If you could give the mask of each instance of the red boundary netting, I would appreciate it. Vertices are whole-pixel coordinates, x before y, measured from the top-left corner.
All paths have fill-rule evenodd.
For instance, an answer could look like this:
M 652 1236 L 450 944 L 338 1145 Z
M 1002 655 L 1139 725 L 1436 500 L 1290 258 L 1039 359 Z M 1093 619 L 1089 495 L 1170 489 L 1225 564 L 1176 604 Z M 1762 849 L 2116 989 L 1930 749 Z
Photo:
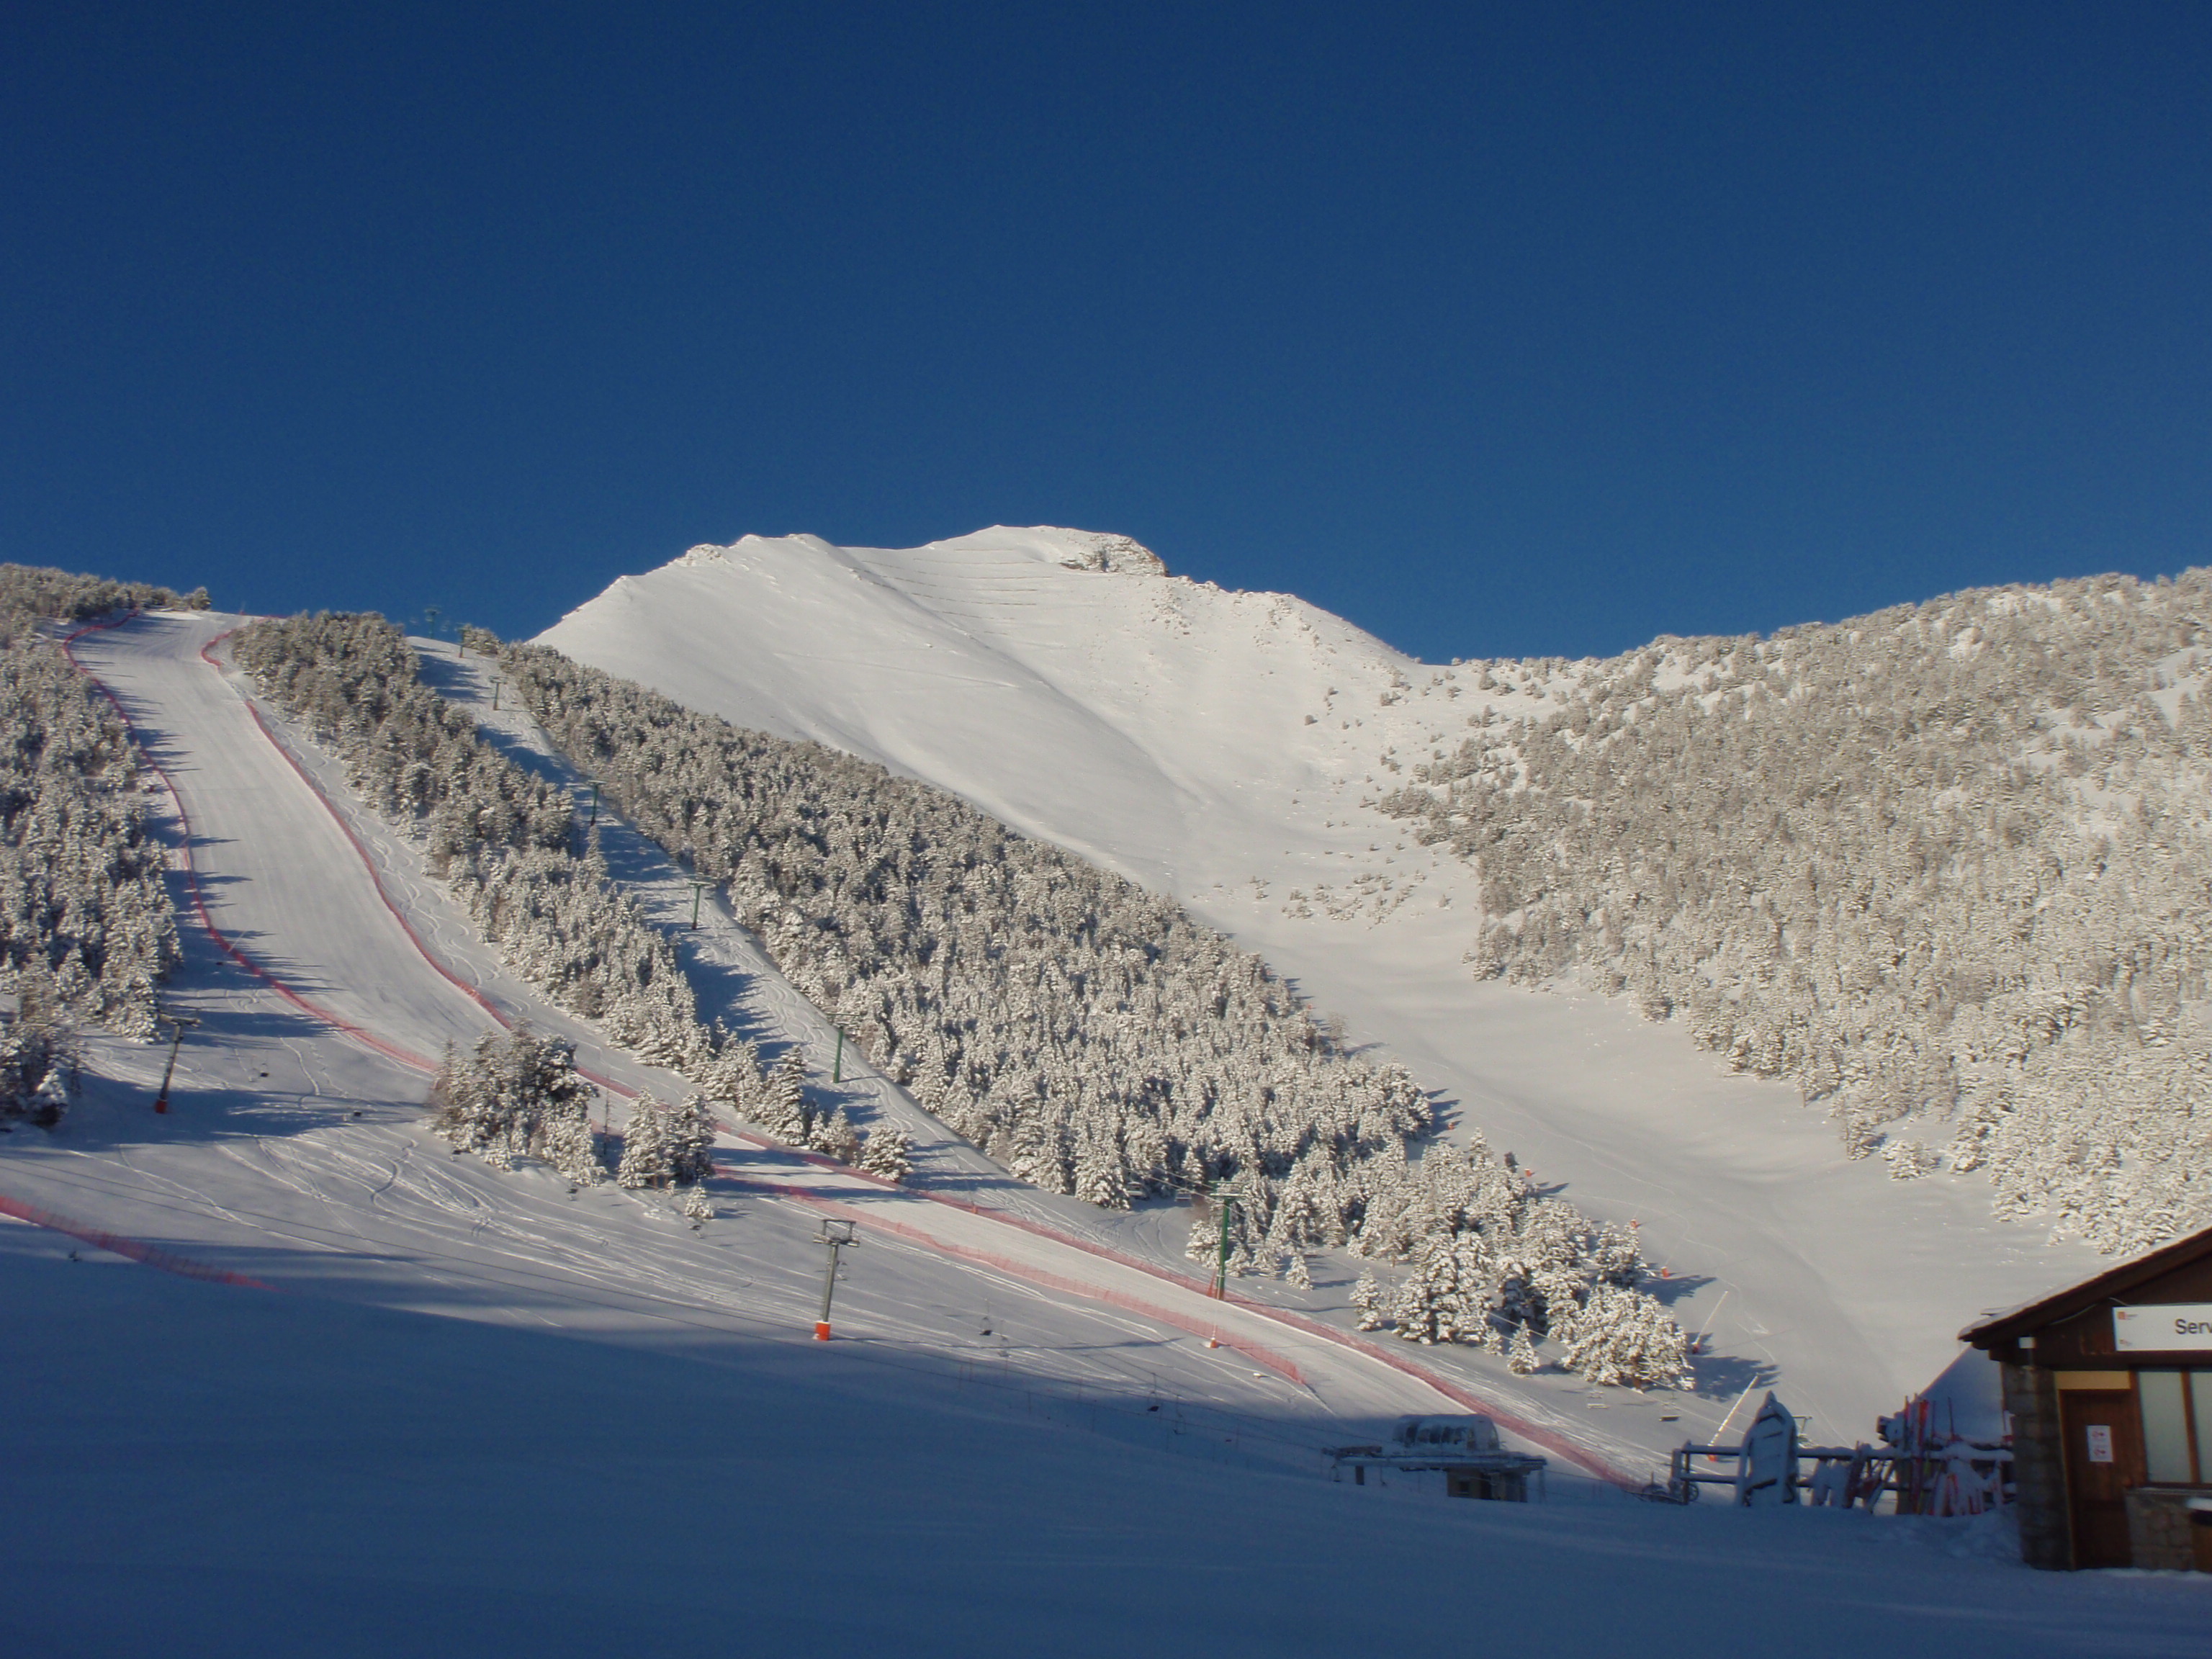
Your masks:
M 1625 1491 L 1636 1491 L 1644 1484 L 1557 1432 L 1533 1423 L 1375 1343 L 1300 1314 L 1231 1296 L 1223 1298 L 1237 1308 L 1352 1351 L 1422 1382 L 1445 1399 L 1470 1411 L 1485 1414 L 1512 1433 L 1583 1468 L 1595 1476 Z M 1202 1295 L 1211 1295 L 1211 1284 L 1018 1216 L 919 1188 L 905 1188 L 914 1195 L 1033 1234 Z M 770 1139 L 724 1124 L 723 1128 L 755 1145 L 782 1151 L 826 1169 L 887 1188 L 898 1183 L 847 1167 L 810 1150 L 784 1146 Z M 864 1218 L 869 1225 L 885 1225 L 872 1215 Z
M 957 1244 L 873 1212 L 859 1211 L 808 1188 L 735 1176 L 740 1184 L 793 1199 L 835 1215 L 1039 1285 L 1118 1307 L 1204 1339 L 1264 1365 L 1301 1388 L 1306 1380 L 1293 1361 L 1217 1325 L 1196 1320 L 1123 1292 L 1089 1284 L 980 1249 Z
M 1447 1401 L 1488 1415 L 1507 1430 L 1626 1490 L 1641 1484 L 1556 1432 L 1534 1425 L 1380 1346 L 1305 1316 L 1231 1297 L 1223 1298 L 1239 1309 L 1358 1352 L 1423 1383 Z M 877 1215 L 848 1212 L 866 1224 L 1037 1284 L 1123 1308 L 1222 1344 L 1303 1386 L 1304 1379 L 1292 1363 L 1267 1349 L 1119 1292 L 1089 1285 L 987 1252 L 953 1244 Z M 717 1127 L 757 1146 L 781 1150 L 848 1177 L 904 1193 L 1032 1234 L 1200 1294 L 1212 1294 L 1209 1284 L 1018 1216 L 892 1182 L 724 1123 Z M 180 796 L 151 757 L 185 829 L 185 871 L 200 923 L 224 952 L 287 1001 L 377 1051 L 419 1070 L 435 1070 L 435 1065 L 307 1001 L 256 963 L 216 927 L 209 915 L 190 849 L 190 823 Z M 380 900 L 428 964 L 469 997 L 503 1028 L 513 1022 L 475 987 L 455 975 L 438 957 L 394 903 L 366 848 L 318 782 L 277 738 L 250 698 L 246 708 L 264 737 L 313 792 L 360 859 Z M 843 1211 L 843 1206 L 801 1189 L 732 1175 L 732 1178 L 827 1209 Z M 70 659 L 131 726 L 114 692 L 78 663 Z M 637 1091 L 587 1071 L 586 1079 L 625 1099 Z M 118 625 L 126 617 L 94 623 L 65 636 L 64 651 L 85 634 Z M 257 1282 L 191 1264 L 192 1275 L 251 1285 Z M 164 1265 L 135 1251 L 167 1252 L 126 1239 L 117 1253 Z M 210 653 L 228 633 L 204 645 L 200 655 L 212 670 L 222 670 Z
M 274 1287 L 253 1278 L 206 1264 L 144 1241 L 103 1231 L 31 1204 L 0 1194 L 0 1213 L 68 1236 L 100 1249 L 181 1277 L 248 1288 L 270 1290 Z

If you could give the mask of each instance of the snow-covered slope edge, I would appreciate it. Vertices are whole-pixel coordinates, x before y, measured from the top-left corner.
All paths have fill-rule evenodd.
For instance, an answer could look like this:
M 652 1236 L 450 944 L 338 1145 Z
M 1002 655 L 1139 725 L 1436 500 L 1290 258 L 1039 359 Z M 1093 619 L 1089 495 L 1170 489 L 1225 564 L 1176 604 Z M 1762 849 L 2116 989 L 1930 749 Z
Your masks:
M 682 1080 L 635 1061 L 511 975 L 419 860 L 307 751 L 287 757 L 198 647 L 230 618 L 149 618 L 104 635 L 82 655 L 120 696 L 190 815 L 196 892 L 240 957 L 197 926 L 168 1003 L 200 1020 L 179 1060 L 173 1113 L 148 1112 L 161 1051 L 100 1041 L 90 1093 L 53 1133 L 9 1136 L 0 1156 L 0 1190 L 91 1231 L 143 1238 L 229 1272 L 326 1296 L 535 1325 L 643 1346 L 807 1340 L 821 1280 L 812 1230 L 825 1206 L 864 1215 L 872 1250 L 840 1299 L 848 1340 L 890 1369 L 969 1378 L 987 1357 L 1004 1378 L 1146 1412 L 1149 1394 L 1234 1417 L 1306 1461 L 1345 1413 L 1365 1431 L 1395 1412 L 1448 1407 L 1448 1397 L 1363 1355 L 1023 1229 L 909 1195 L 730 1136 L 718 1148 L 712 1188 L 720 1218 L 695 1230 L 658 1195 L 577 1188 L 535 1164 L 503 1173 L 455 1156 L 424 1132 L 420 1105 L 429 1061 L 447 1036 L 465 1042 L 489 1024 L 488 1004 L 580 1041 L 593 1066 L 623 1088 L 675 1092 Z
M 1367 805 L 1396 780 L 1389 761 L 1439 749 L 1468 724 L 1472 680 L 1417 665 L 1340 621 L 1287 596 L 1229 593 L 1147 568 L 1086 568 L 1080 532 L 997 529 L 910 550 L 836 549 L 811 538 L 748 538 L 621 582 L 542 635 L 542 643 L 746 726 L 817 739 L 952 788 L 990 812 L 1166 892 L 1264 955 L 1358 1036 L 1381 1042 L 1486 1133 L 1598 1215 L 1640 1222 L 1650 1254 L 1685 1276 L 1676 1309 L 1692 1329 L 1709 1322 L 1716 1346 L 1771 1369 L 1833 1433 L 1850 1436 L 1948 1361 L 1951 1334 L 1984 1307 L 2014 1302 L 2073 1271 L 2087 1256 L 1993 1223 L 1983 1193 L 1950 1176 L 1903 1187 L 1843 1158 L 1828 1126 L 1797 1108 L 1796 1091 L 1718 1076 L 1679 1028 L 1650 1028 L 1614 1003 L 1475 983 L 1463 963 L 1477 914 L 1475 879 L 1460 861 L 1400 838 Z M 1529 672 L 1480 699 L 1509 713 L 1545 708 L 1552 679 Z

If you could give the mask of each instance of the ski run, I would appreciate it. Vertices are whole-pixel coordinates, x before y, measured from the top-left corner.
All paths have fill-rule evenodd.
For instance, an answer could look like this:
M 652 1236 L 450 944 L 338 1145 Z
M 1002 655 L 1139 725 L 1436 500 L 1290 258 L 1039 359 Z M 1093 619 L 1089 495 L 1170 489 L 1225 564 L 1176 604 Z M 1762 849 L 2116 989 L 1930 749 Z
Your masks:
M 507 757 L 592 812 L 608 874 L 674 944 L 700 1010 L 774 1058 L 801 1054 L 820 1105 L 912 1143 L 902 1183 L 777 1143 L 718 1111 L 704 1203 L 460 1155 L 428 1131 L 424 1103 L 444 1054 L 520 1025 L 571 1045 L 611 1133 L 641 1094 L 678 1102 L 695 1084 L 620 1047 L 504 962 L 413 841 L 360 799 L 339 759 L 255 688 L 231 658 L 240 617 L 159 610 L 76 632 L 70 652 L 125 716 L 152 767 L 151 821 L 169 854 L 182 957 L 160 1000 L 191 1024 L 158 1116 L 167 1045 L 89 1032 L 83 1092 L 50 1133 L 18 1124 L 0 1152 L 0 1242 L 13 1466 L 0 1643 L 21 1653 L 517 1651 L 1014 1652 L 1463 1650 L 1470 1640 L 1682 1653 L 1785 1639 L 1815 1652 L 2004 1640 L 2022 1652 L 2179 1652 L 2203 1618 L 2197 1584 L 2024 1574 L 1999 1526 L 1630 1503 L 1678 1443 L 1743 1428 L 1742 1401 L 1771 1385 L 1846 1443 L 1946 1364 L 1960 1323 L 2081 1273 L 2090 1251 L 1995 1223 L 1964 1183 L 1889 1182 L 1772 1097 L 1604 1000 L 1473 983 L 1449 914 L 1473 899 L 1448 859 L 1388 851 L 1353 753 L 1288 751 L 1238 678 L 1306 673 L 1291 704 L 1386 709 L 1403 660 L 1297 601 L 1172 586 L 1132 543 L 1024 531 L 896 555 L 762 543 L 701 553 L 578 612 L 547 641 L 703 710 L 881 761 L 1167 896 L 1267 957 L 1361 1042 L 1381 1044 L 1443 1103 L 1449 1131 L 1511 1147 L 1679 1278 L 1671 1311 L 1705 1338 L 1688 1389 L 1633 1390 L 1354 1328 L 1355 1260 L 1317 1251 L 1309 1286 L 1255 1273 L 1211 1296 L 1184 1205 L 1105 1210 L 1016 1179 L 888 1079 L 787 980 L 723 899 L 592 794 L 487 654 L 418 639 L 422 677 Z M 1381 1438 L 1396 1417 L 1476 1411 L 1550 1462 L 1543 1504 L 1443 1504 L 1416 1486 L 1331 1482 L 1327 1449 Z M 851 1224 L 825 1343 L 817 1340 L 829 1224 Z M 1162 619 L 1193 647 L 1159 656 Z

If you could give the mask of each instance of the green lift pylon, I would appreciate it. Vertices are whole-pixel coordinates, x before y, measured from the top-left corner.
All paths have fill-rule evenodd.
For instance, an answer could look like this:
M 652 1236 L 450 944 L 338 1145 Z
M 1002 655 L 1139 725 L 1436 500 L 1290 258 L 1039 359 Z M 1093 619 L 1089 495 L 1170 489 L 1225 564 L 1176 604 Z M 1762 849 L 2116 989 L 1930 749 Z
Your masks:
M 1229 1194 L 1219 1194 L 1220 1220 L 1219 1242 L 1217 1271 L 1212 1293 L 1217 1299 L 1225 1299 L 1225 1287 L 1230 1250 L 1230 1212 L 1237 1200 Z

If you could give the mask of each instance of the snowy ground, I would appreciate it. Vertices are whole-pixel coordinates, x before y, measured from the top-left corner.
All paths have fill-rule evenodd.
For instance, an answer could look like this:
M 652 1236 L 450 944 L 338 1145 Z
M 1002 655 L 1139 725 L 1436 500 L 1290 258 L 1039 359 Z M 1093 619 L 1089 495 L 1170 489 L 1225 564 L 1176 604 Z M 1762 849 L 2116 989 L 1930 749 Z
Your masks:
M 1299 1457 L 1328 1442 L 1370 1437 L 1394 1413 L 1454 1409 L 1445 1395 L 1363 1352 L 1046 1233 L 1041 1210 L 1024 1226 L 728 1134 L 718 1153 L 720 1219 L 696 1233 L 659 1199 L 602 1188 L 576 1194 L 542 1168 L 501 1175 L 427 1136 L 419 1108 L 432 1060 L 447 1040 L 471 1042 L 501 1013 L 574 1037 L 585 1065 L 617 1087 L 678 1094 L 685 1085 L 612 1049 L 505 971 L 402 842 L 352 801 L 335 767 L 252 708 L 240 682 L 200 653 L 234 618 L 157 617 L 86 638 L 76 653 L 129 711 L 190 823 L 192 875 L 211 927 L 243 955 L 235 960 L 203 928 L 187 930 L 191 961 L 169 1000 L 202 1020 L 184 1052 L 172 1115 L 147 1113 L 162 1058 L 158 1049 L 99 1043 L 88 1095 L 54 1136 L 20 1131 L 0 1159 L 0 1194 L 104 1231 L 143 1237 L 267 1282 L 399 1305 L 601 1330 L 629 1339 L 807 1331 L 818 1295 L 822 1253 L 811 1241 L 823 1214 L 862 1217 L 867 1242 L 851 1264 L 837 1322 L 847 1339 L 970 1374 L 980 1365 L 1103 1395 L 1139 1395 L 1296 1425 Z M 751 1024 L 781 1042 L 778 1011 L 798 1002 L 787 988 L 732 971 Z M 960 1198 L 1038 1196 L 1002 1179 Z
M 1363 1338 L 1367 1346 L 1474 1392 L 1460 1400 L 1527 1429 L 1536 1449 L 1583 1458 L 1583 1467 L 1644 1479 L 1663 1471 L 1668 1448 L 1717 1427 L 1765 1370 L 1719 1357 L 1705 1364 L 1702 1393 L 1646 1395 L 1591 1388 L 1568 1376 L 1516 1379 L 1491 1355 L 1410 1350 L 1387 1338 Z M 1018 1182 L 852 1053 L 844 1055 L 842 1088 L 829 1091 L 862 1126 L 891 1121 L 911 1134 L 916 1152 L 913 1189 L 968 1204 L 1106 1249 L 1182 1279 L 1194 1270 L 1182 1252 L 1191 1228 L 1187 1208 L 1151 1202 L 1127 1214 L 1112 1213 Z M 818 1074 L 832 1072 L 836 1053 L 833 1025 L 778 975 L 755 939 L 708 899 L 698 911 L 702 925 L 690 929 L 694 890 L 685 872 L 607 809 L 597 820 L 611 872 L 663 924 L 680 932 L 703 1014 L 722 1017 L 774 1059 L 786 1042 L 803 1042 Z M 482 727 L 512 758 L 585 797 L 584 782 L 559 759 L 534 721 L 495 696 L 495 665 L 421 639 L 426 680 L 475 713 Z M 1344 1258 L 1315 1257 L 1313 1290 L 1302 1291 L 1279 1280 L 1246 1279 L 1237 1286 L 1240 1299 L 1352 1334 L 1355 1318 L 1348 1298 L 1361 1265 Z M 356 823 L 365 840 L 380 834 L 372 818 Z M 343 797 L 341 781 L 331 778 L 331 794 Z
M 541 636 L 573 656 L 750 726 L 820 740 L 950 787 L 994 815 L 1168 893 L 1265 956 L 1319 1006 L 1409 1064 L 1463 1127 L 1477 1127 L 1598 1216 L 1640 1222 L 1650 1256 L 1669 1267 L 1676 1315 L 1711 1342 L 1681 1425 L 1711 1432 L 1748 1389 L 1775 1385 L 1821 1437 L 1853 1441 L 1950 1363 L 1963 1325 L 2094 1270 L 2100 1260 L 2078 1243 L 2051 1247 L 2034 1227 L 1997 1224 L 1978 1176 L 1892 1182 L 1879 1163 L 1846 1161 L 1831 1127 L 1786 1087 L 1721 1074 L 1679 1025 L 1652 1026 L 1606 999 L 1476 984 L 1462 964 L 1477 908 L 1471 876 L 1455 860 L 1413 845 L 1367 802 L 1403 780 L 1389 768 L 1451 750 L 1485 708 L 1515 715 L 1542 706 L 1551 683 L 1517 665 L 1504 687 L 1477 690 L 1474 669 L 1423 665 L 1294 597 L 1232 592 L 1146 570 L 1077 569 L 1103 539 L 1069 531 L 997 529 L 908 550 L 836 548 L 814 538 L 748 538 L 618 582 Z M 1525 1391 L 1551 1409 L 1640 1412 L 1538 1378 Z M 1520 1385 L 1480 1356 L 1424 1356 L 1494 1391 Z M 1656 1414 L 1617 1425 L 1617 1437 L 1659 1445 Z
M 210 931 L 193 921 L 171 1003 L 198 1016 L 168 1116 L 150 1112 L 161 1051 L 99 1041 L 84 1097 L 59 1128 L 0 1137 L 0 1204 L 61 1225 L 0 1225 L 0 1441 L 11 1500 L 0 1511 L 0 1652 L 33 1654 L 848 1652 L 864 1644 L 915 1653 L 1310 1652 L 1371 1640 L 1378 1616 L 1405 1651 L 1462 1651 L 1470 1638 L 1664 1653 L 1786 1639 L 1809 1651 L 1948 1651 L 1962 1640 L 2002 1638 L 2022 1653 L 2173 1652 L 2204 1614 L 2203 1585 L 2185 1580 L 2030 1575 L 1973 1527 L 1809 1512 L 1760 1516 L 1636 1504 L 1555 1463 L 1552 1504 L 1513 1509 L 1328 1482 L 1321 1445 L 1372 1437 L 1384 1417 L 1451 1405 L 1414 1376 L 1297 1326 L 1216 1302 L 1082 1243 L 1142 1248 L 1147 1219 L 1077 1238 L 1080 1210 L 1006 1184 L 952 1146 L 933 1152 L 931 1192 L 898 1193 L 731 1135 L 720 1149 L 717 1219 L 695 1232 L 661 1200 L 453 1157 L 421 1127 L 424 1063 L 447 1036 L 469 1041 L 499 1012 L 573 1034 L 591 1067 L 624 1087 L 668 1086 L 507 976 L 399 842 L 352 805 L 325 761 L 259 726 L 237 682 L 199 654 L 225 618 L 156 617 L 81 641 L 79 658 L 116 692 L 174 786 Z M 746 966 L 743 936 L 706 928 L 731 1007 L 770 1041 L 818 1041 L 786 988 Z M 808 1340 L 822 1263 L 811 1236 L 824 1212 L 861 1216 L 830 1345 Z M 1560 1425 L 1566 1394 L 1528 1400 L 1540 1431 L 1595 1462 L 1641 1443 L 1602 1419 Z M 99 1231 L 117 1249 L 272 1287 L 192 1282 L 85 1243 Z M 672 904 L 674 877 L 634 848 L 646 884 Z
M 1968 1523 L 1636 1504 L 1482 1505 L 1328 1483 L 1310 1473 L 1164 1453 L 953 1381 L 884 1369 L 858 1348 L 764 1339 L 638 1348 L 586 1340 L 550 1324 L 437 1319 L 327 1298 L 198 1284 L 114 1261 L 31 1227 L 0 1226 L 0 1449 L 9 1474 L 0 1519 L 0 1652 L 58 1659 L 477 1655 L 1270 1655 L 1511 1651 L 1667 1656 L 1739 1652 L 2168 1656 L 2193 1650 L 2212 1601 L 2212 1584 L 2190 1575 L 2041 1575 L 1990 1556 L 2005 1543 Z

